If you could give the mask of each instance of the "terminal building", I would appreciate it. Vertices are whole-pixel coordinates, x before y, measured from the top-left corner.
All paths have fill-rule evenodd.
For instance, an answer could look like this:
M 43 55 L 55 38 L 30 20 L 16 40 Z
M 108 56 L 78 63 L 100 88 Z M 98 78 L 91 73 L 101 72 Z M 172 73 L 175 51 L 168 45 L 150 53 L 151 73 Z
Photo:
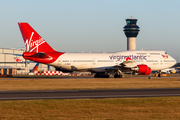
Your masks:
M 5 48 L 0 48 L 0 75 L 25 75 L 29 74 L 31 69 L 33 69 L 33 68 L 36 64 L 36 62 L 25 60 L 22 55 L 25 50 L 26 49 L 15 49 L 9 48 L 11 49 Z M 40 71 L 55 70 L 55 68 L 54 67 L 43 64 L 39 64 L 39 69 Z

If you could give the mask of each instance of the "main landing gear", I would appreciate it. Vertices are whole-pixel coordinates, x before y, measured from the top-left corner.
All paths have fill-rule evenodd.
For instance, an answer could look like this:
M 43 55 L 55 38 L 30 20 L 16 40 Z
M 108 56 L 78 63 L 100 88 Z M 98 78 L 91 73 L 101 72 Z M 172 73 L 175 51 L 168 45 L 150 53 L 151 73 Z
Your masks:
M 103 73 L 105 72 L 101 73 L 96 73 L 94 76 L 94 78 L 109 78 L 109 77 L 108 73 Z M 115 73 L 114 78 L 120 78 L 124 77 L 121 71 L 119 69 L 116 74 Z
M 120 78 L 124 77 L 121 71 L 119 69 L 116 74 L 115 73 L 114 78 Z
M 94 76 L 94 78 L 109 78 L 109 75 L 106 73 L 96 73 Z

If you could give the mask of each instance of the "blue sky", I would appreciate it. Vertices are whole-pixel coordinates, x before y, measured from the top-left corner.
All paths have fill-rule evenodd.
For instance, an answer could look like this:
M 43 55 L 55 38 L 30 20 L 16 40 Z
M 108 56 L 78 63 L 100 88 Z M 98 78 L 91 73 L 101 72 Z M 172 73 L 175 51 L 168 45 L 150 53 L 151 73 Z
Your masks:
M 138 34 L 137 39 L 137 49 L 142 49 L 165 50 L 177 60 L 180 61 L 180 36 L 180 23 L 179 25 L 180 17 L 180 0 L 174 0 L 172 1 L 168 0 L 5 0 L 0 0 L 0 17 L 1 15 L 0 24 L 0 39 L 1 41 L 0 48 L 18 48 L 25 47 L 18 27 L 17 22 L 28 22 L 51 46 L 55 49 L 59 51 L 74 52 L 112 52 L 126 50 L 127 48 L 127 41 L 126 37 L 123 32 L 123 28 L 126 24 L 125 19 L 131 16 L 138 19 L 137 23 L 140 28 L 139 36 Z

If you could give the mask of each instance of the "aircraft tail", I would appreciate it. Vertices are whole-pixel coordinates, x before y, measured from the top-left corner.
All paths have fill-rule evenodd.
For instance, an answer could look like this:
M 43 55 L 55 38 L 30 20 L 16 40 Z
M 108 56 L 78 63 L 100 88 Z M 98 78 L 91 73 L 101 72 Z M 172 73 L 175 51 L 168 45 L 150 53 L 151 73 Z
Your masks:
M 20 22 L 18 23 L 22 36 L 23 37 L 26 48 L 26 51 L 29 52 L 37 52 L 35 53 L 42 52 L 55 52 L 55 50 L 40 36 L 28 23 L 24 22 Z
M 32 70 L 33 74 L 34 73 L 38 71 L 40 70 L 38 70 L 39 64 L 40 63 L 37 63 Z

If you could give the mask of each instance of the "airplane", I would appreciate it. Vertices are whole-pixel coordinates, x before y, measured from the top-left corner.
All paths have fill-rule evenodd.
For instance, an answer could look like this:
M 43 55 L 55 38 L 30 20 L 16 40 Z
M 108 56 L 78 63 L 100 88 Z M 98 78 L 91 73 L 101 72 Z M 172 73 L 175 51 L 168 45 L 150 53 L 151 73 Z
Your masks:
M 29 75 L 35 75 L 35 73 L 39 71 L 38 69 L 39 63 L 35 63 L 37 64 L 33 67 L 32 71 L 31 69 Z
M 163 70 L 160 72 L 164 72 L 168 74 L 173 73 L 177 73 L 177 69 L 175 68 L 168 68 Z
M 122 78 L 123 76 L 123 72 L 130 72 L 128 71 L 139 73 L 143 75 L 148 75 L 153 71 L 161 70 L 172 67 L 172 66 L 176 64 L 176 60 L 165 52 L 166 51 L 156 50 L 132 50 L 110 53 L 68 53 L 55 51 L 27 22 L 20 22 L 18 23 L 24 42 L 26 47 L 26 51 L 23 54 L 24 59 L 25 59 L 45 64 L 53 66 L 58 70 L 63 72 L 82 71 L 86 71 L 94 73 L 97 73 L 93 76 L 96 78 L 109 78 L 109 73 L 111 72 L 115 72 L 114 78 Z M 161 76 L 161 72 L 160 71 L 159 76 Z

